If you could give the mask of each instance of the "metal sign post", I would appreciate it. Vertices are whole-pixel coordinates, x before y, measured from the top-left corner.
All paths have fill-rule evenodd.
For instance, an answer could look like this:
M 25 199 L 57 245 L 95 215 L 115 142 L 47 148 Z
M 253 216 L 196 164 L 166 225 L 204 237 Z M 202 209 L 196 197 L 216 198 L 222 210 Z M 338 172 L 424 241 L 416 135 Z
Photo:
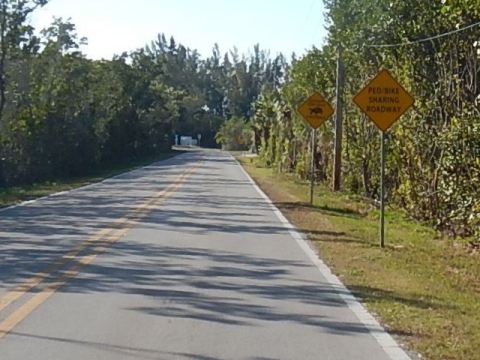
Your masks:
M 385 132 L 381 131 L 381 185 L 380 183 L 381 190 L 381 196 L 380 205 L 381 209 L 380 218 L 380 245 L 383 249 L 385 242 L 385 186 Z
M 297 110 L 306 122 L 312 128 L 311 133 L 311 168 L 310 191 L 310 204 L 313 205 L 315 174 L 316 141 L 316 129 L 328 119 L 332 115 L 334 111 L 332 107 L 319 92 L 315 92 L 299 106 Z
M 374 122 L 381 132 L 381 159 L 380 208 L 380 246 L 383 248 L 385 244 L 385 151 L 386 132 L 414 103 L 414 99 L 393 77 L 390 72 L 384 69 L 379 72 L 353 99 L 356 105 Z
M 311 153 L 311 173 L 310 194 L 310 204 L 313 205 L 314 192 L 315 178 L 315 166 L 316 146 L 316 129 L 312 129 L 311 132 L 312 132 Z

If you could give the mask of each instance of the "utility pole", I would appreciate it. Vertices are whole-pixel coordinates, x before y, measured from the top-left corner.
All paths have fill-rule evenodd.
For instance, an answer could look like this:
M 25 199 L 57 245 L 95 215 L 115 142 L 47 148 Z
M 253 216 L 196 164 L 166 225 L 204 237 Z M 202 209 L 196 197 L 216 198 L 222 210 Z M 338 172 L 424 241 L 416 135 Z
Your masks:
M 343 124 L 343 100 L 344 80 L 344 76 L 343 49 L 341 45 L 338 46 L 337 63 L 336 92 L 335 128 L 335 139 L 334 160 L 333 183 L 333 191 L 339 191 L 341 186 L 342 150 Z

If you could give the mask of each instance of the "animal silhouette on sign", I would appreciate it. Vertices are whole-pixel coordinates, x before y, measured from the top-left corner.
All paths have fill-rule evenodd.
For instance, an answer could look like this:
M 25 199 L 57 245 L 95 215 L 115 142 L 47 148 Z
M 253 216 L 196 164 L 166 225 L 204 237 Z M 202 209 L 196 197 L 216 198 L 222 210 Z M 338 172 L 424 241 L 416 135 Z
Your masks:
M 320 107 L 313 107 L 315 108 L 310 108 L 310 115 L 316 115 L 316 116 L 324 114 L 323 113 L 323 109 Z

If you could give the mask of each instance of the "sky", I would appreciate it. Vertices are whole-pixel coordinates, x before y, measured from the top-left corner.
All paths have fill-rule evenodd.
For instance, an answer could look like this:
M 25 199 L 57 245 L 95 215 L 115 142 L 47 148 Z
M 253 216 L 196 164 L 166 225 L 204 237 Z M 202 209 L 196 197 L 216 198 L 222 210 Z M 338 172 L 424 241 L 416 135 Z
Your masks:
M 159 33 L 164 33 L 168 38 L 173 35 L 176 41 L 192 49 L 197 49 L 203 58 L 209 56 L 214 44 L 218 43 L 222 52 L 237 47 L 240 53 L 247 54 L 254 44 L 259 43 L 261 48 L 269 50 L 272 57 L 280 52 L 289 57 L 294 51 L 298 57 L 314 46 L 322 46 L 326 33 L 322 0 L 49 0 L 49 4 L 31 14 L 31 24 L 38 30 L 47 27 L 55 17 L 68 18 L 75 24 L 79 38 L 84 37 L 88 38 L 88 45 L 82 47 L 82 51 L 91 59 L 111 59 L 112 55 L 141 48 L 155 39 Z

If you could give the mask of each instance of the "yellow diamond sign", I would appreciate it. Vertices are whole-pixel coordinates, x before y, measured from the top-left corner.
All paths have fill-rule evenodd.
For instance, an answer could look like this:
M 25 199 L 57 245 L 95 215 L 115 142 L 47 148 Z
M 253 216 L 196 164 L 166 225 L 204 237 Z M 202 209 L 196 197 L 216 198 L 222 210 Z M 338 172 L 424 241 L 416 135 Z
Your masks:
M 298 111 L 306 121 L 312 128 L 316 129 L 332 115 L 334 111 L 331 105 L 324 99 L 322 95 L 315 91 L 298 109 Z
M 378 128 L 384 132 L 388 130 L 400 117 L 405 112 L 413 105 L 414 99 L 393 77 L 387 70 L 382 70 L 352 99 L 355 103 L 376 124 Z

